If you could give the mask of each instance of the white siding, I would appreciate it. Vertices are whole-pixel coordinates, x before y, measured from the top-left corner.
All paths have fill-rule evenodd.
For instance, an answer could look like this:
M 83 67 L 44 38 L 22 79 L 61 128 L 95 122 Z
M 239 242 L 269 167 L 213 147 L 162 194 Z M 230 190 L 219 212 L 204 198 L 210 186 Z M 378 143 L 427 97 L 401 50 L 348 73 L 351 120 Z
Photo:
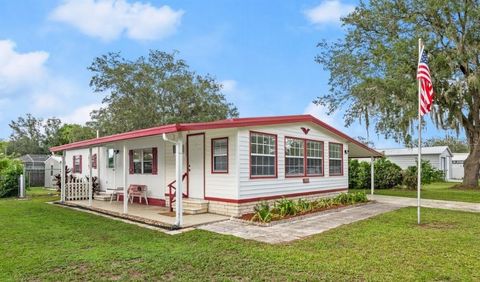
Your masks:
M 386 156 L 387 160 L 388 159 L 399 166 L 403 169 L 405 169 L 409 167 L 410 166 L 417 166 L 417 155 L 398 155 L 396 156 Z M 434 167 L 440 169 L 440 156 L 438 155 L 422 155 L 422 159 L 425 160 L 429 161 L 432 165 Z
M 134 184 L 140 184 L 147 185 L 148 191 L 148 197 L 163 199 L 165 198 L 164 194 L 166 190 L 165 157 L 165 143 L 160 136 L 151 137 L 128 140 L 111 144 L 105 145 L 105 147 L 93 148 L 92 154 L 97 153 L 97 168 L 92 171 L 94 176 L 98 176 L 98 170 L 100 170 L 100 182 L 101 190 L 111 189 L 123 187 L 123 145 L 126 144 L 127 154 L 127 162 L 129 161 L 128 156 L 128 150 L 157 147 L 158 155 L 158 164 L 157 162 L 158 171 L 158 175 L 146 174 L 127 174 L 127 185 Z M 82 155 L 82 174 L 73 174 L 78 177 L 88 176 L 89 172 L 88 163 L 88 159 L 89 149 L 78 149 L 76 150 L 68 150 L 66 153 L 66 163 L 69 168 L 72 168 L 74 155 Z M 115 168 L 107 168 L 107 152 L 108 147 L 120 151 L 116 156 Z
M 239 177 L 239 199 L 246 199 L 251 198 L 310 192 L 335 189 L 344 189 L 348 188 L 348 155 L 343 153 L 343 169 L 344 172 L 342 176 L 329 176 L 328 155 L 328 142 L 343 143 L 343 150 L 348 150 L 348 145 L 340 139 L 334 136 L 323 128 L 309 124 L 296 123 L 283 125 L 245 128 L 240 128 L 238 133 L 239 143 L 239 164 L 240 168 Z M 285 136 L 312 139 L 324 142 L 324 172 L 325 176 L 315 177 L 308 177 L 311 183 L 303 183 L 303 177 L 295 178 L 285 178 L 285 169 L 284 165 L 285 157 L 285 152 L 284 148 Z M 249 162 L 249 135 L 251 130 L 277 135 L 277 151 L 278 173 L 277 178 L 269 179 L 250 179 Z M 300 127 L 305 127 L 310 128 L 308 135 L 304 134 Z
M 206 193 L 205 197 L 236 199 L 238 198 L 238 189 L 237 158 L 237 129 L 223 129 L 221 130 L 213 130 L 207 131 L 205 140 L 206 144 L 205 156 L 206 180 Z M 212 138 L 222 138 L 227 136 L 228 140 L 228 173 L 226 174 L 212 173 L 212 161 L 211 142 Z

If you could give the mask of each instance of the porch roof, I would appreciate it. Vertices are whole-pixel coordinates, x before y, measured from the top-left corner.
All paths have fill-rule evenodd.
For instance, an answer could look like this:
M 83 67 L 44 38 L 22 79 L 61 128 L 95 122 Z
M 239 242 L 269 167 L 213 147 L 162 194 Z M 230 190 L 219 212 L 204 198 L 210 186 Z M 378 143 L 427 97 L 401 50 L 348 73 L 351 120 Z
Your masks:
M 67 144 L 50 148 L 50 152 L 56 152 L 73 149 L 85 148 L 117 141 L 127 140 L 132 139 L 151 136 L 160 135 L 164 133 L 172 133 L 185 131 L 243 127 L 252 126 L 272 125 L 304 122 L 313 123 L 327 130 L 337 136 L 345 140 L 349 145 L 350 157 L 379 157 L 383 154 L 354 139 L 340 131 L 316 118 L 311 115 L 290 115 L 288 116 L 259 117 L 247 118 L 234 118 L 217 121 L 196 123 L 180 123 L 161 126 L 138 130 L 92 139 Z

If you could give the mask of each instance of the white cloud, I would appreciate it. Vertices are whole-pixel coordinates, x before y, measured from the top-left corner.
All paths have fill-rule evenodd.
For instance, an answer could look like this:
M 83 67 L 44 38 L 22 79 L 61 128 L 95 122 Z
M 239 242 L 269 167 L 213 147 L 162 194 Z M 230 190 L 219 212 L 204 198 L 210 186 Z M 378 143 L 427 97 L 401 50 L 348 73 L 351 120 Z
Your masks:
M 31 113 L 38 117 L 48 118 L 53 116 L 65 118 L 65 122 L 85 123 L 90 117 L 91 110 L 100 108 L 100 104 L 94 103 L 100 98 L 89 93 L 88 86 L 82 87 L 69 79 L 55 73 L 47 66 L 47 61 L 49 57 L 48 53 L 43 51 L 19 52 L 15 49 L 15 42 L 8 40 L 0 40 L 0 120 L 2 123 L 6 120 L 12 120 L 27 113 Z M 7 134 L 7 129 L 4 127 L 0 129 L 0 136 Z
M 90 113 L 94 110 L 98 110 L 102 105 L 98 103 L 95 103 L 83 106 L 77 108 L 70 113 L 59 118 L 65 123 L 69 123 L 84 124 L 88 121 L 90 120 Z
M 219 83 L 223 85 L 222 90 L 224 93 L 229 94 L 230 94 L 236 91 L 237 89 L 237 81 L 235 80 L 224 80 Z
M 340 0 L 326 0 L 314 7 L 303 12 L 310 22 L 314 24 L 336 24 L 340 23 L 340 18 L 347 15 L 353 11 L 355 7 L 354 5 L 346 4 L 341 3 Z
M 62 22 L 73 26 L 80 30 L 84 34 L 107 41 L 119 38 L 123 34 L 132 39 L 139 40 L 151 40 L 164 38 L 174 33 L 181 22 L 181 19 L 184 13 L 182 10 L 174 10 L 166 5 L 159 7 L 155 7 L 148 3 L 145 4 L 140 2 L 129 3 L 124 0 L 66 0 L 53 11 L 50 16 L 51 20 Z
M 344 125 L 343 124 L 343 120 L 341 116 L 339 116 L 338 112 L 335 112 L 330 115 L 327 114 L 328 110 L 323 106 L 317 105 L 311 102 L 307 106 L 304 111 L 304 114 L 309 114 L 326 123 L 340 130 L 345 129 Z
M 0 40 L 0 89 L 1 93 L 9 93 L 17 89 L 22 88 L 36 82 L 43 80 L 47 74 L 47 72 L 44 64 L 47 60 L 49 56 L 48 52 L 38 51 L 24 53 L 20 53 L 15 50 L 16 44 L 10 40 Z

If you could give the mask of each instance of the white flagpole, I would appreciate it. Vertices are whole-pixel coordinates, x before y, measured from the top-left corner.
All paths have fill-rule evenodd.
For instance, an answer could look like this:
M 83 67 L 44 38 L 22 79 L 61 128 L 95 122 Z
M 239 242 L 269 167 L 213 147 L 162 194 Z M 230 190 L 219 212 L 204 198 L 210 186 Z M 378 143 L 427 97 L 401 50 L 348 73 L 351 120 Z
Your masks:
M 421 188 L 421 146 L 422 142 L 421 133 L 422 124 L 421 107 L 421 87 L 420 80 L 418 80 L 418 122 L 419 120 L 418 129 L 418 165 L 417 170 L 418 174 L 417 179 L 417 220 L 419 225 L 421 222 L 421 194 L 420 196 Z M 418 62 L 420 62 L 422 53 L 422 41 L 420 38 L 418 42 L 419 43 L 418 48 L 419 51 Z

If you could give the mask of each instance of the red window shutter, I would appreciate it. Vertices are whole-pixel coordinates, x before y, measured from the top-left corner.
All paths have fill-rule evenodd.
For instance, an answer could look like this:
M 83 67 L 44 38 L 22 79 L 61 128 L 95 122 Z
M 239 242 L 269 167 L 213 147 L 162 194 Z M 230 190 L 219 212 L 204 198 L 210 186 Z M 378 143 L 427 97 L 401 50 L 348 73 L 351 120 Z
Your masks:
M 75 166 L 76 157 L 75 154 L 72 158 L 73 162 L 72 163 L 72 173 L 76 173 Z
M 157 148 L 155 147 L 153 148 L 152 149 L 152 173 L 153 175 L 157 175 L 158 173 L 158 155 Z
M 79 157 L 79 161 L 80 165 L 79 168 L 79 172 L 77 173 L 82 173 L 82 155 L 77 156 Z
M 133 174 L 134 172 L 134 164 L 133 155 L 134 151 L 133 150 L 129 150 L 129 174 Z
M 97 154 L 93 154 L 92 157 L 92 162 L 91 164 L 93 169 L 97 169 Z

